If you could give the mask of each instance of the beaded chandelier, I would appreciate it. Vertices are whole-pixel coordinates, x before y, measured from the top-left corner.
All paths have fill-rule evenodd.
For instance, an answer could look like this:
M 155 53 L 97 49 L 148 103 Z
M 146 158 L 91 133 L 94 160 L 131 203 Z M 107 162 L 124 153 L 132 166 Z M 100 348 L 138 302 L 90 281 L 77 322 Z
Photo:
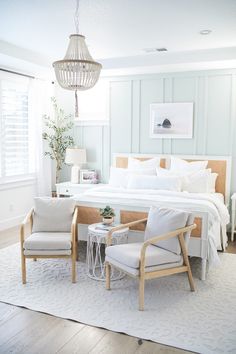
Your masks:
M 53 65 L 55 72 L 56 78 L 59 84 L 62 88 L 75 91 L 75 116 L 78 117 L 78 104 L 77 91 L 82 91 L 87 90 L 91 88 L 95 85 L 99 78 L 102 65 L 99 63 L 94 61 L 89 52 L 87 46 L 85 42 L 85 37 L 79 34 L 79 23 L 78 19 L 79 15 L 79 0 L 76 0 L 76 11 L 74 16 L 74 20 L 76 29 L 76 34 L 69 35 L 70 41 L 67 50 L 66 54 L 63 60 L 54 61 Z

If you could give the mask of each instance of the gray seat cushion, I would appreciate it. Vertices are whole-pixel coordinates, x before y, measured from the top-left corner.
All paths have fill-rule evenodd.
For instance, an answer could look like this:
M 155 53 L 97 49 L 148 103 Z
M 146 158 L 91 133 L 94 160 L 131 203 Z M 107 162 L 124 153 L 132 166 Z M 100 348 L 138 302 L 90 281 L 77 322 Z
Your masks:
M 108 262 L 115 267 L 133 276 L 139 276 L 140 270 L 135 268 L 129 267 L 126 265 L 122 264 L 110 257 L 106 256 L 106 261 Z M 165 264 L 157 265 L 158 266 L 145 267 L 145 272 L 152 272 L 164 269 L 172 268 L 180 266 L 183 264 L 183 261 L 182 256 L 179 262 Z
M 34 205 L 33 228 L 32 233 L 40 232 L 70 232 L 74 209 L 75 207 L 75 200 L 68 198 L 51 198 L 46 197 L 42 198 L 34 198 Z
M 29 236 L 25 241 L 23 245 L 24 249 L 27 250 L 32 250 L 36 251 L 41 250 L 55 250 L 53 251 L 62 250 L 71 250 L 71 233 L 55 232 L 37 232 L 39 233 L 34 233 Z
M 132 243 L 128 244 L 124 244 L 106 247 L 106 261 L 107 257 L 127 266 L 135 269 L 139 268 L 140 262 L 140 254 L 143 243 Z M 158 247 L 157 246 L 149 245 L 146 251 L 146 261 L 145 266 L 150 267 L 159 265 L 173 263 L 182 261 L 182 256 Z

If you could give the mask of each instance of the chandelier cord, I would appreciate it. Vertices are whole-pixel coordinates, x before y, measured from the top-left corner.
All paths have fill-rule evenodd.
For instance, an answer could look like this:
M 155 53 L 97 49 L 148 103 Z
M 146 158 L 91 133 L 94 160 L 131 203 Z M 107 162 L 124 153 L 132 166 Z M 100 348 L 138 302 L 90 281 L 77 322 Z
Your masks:
M 74 16 L 74 21 L 76 32 L 76 34 L 79 34 L 79 0 L 75 0 L 76 2 L 76 8 Z

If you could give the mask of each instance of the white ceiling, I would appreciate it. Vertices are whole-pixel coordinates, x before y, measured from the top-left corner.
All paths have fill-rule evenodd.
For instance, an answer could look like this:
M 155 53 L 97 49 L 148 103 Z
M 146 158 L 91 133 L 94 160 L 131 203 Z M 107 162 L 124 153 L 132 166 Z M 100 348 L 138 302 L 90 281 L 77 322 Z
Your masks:
M 166 63 L 185 62 L 184 58 L 192 55 L 192 60 L 198 61 L 211 60 L 215 55 L 215 60 L 236 59 L 236 0 L 80 0 L 80 32 L 86 36 L 86 40 L 93 58 L 102 61 L 105 68 L 113 68 L 148 65 L 163 65 Z M 52 61 L 60 59 L 64 56 L 70 34 L 75 32 L 73 20 L 75 8 L 75 0 L 0 0 L 0 52 L 5 55 L 18 57 L 23 60 L 29 60 L 36 64 L 50 66 Z M 142 49 L 151 47 L 167 47 L 168 53 L 162 53 L 146 54 Z M 209 28 L 213 32 L 207 36 L 200 35 L 198 31 Z

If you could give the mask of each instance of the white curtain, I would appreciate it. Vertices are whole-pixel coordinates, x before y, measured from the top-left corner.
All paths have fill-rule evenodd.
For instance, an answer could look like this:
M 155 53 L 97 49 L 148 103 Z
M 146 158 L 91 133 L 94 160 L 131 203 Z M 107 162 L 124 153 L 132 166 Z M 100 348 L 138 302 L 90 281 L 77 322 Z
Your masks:
M 51 102 L 50 98 L 54 95 L 54 87 L 51 82 L 40 79 L 33 79 L 32 82 L 32 120 L 34 141 L 35 159 L 35 165 L 37 184 L 36 190 L 37 196 L 51 196 L 52 175 L 51 158 L 44 156 L 44 150 L 45 144 L 42 138 L 42 134 L 44 129 L 44 124 L 42 116 L 45 114 L 50 115 L 52 114 Z

